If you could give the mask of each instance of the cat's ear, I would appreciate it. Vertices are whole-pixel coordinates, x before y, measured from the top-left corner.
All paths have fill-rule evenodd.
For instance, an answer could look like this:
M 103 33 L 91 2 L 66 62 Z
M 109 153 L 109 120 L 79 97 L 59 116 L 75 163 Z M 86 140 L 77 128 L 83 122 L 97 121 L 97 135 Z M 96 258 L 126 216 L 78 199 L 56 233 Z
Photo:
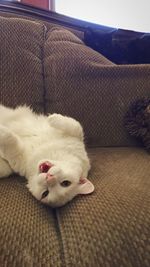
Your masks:
M 86 178 L 80 178 L 79 185 L 79 194 L 89 194 L 93 192 L 94 190 L 94 185 Z

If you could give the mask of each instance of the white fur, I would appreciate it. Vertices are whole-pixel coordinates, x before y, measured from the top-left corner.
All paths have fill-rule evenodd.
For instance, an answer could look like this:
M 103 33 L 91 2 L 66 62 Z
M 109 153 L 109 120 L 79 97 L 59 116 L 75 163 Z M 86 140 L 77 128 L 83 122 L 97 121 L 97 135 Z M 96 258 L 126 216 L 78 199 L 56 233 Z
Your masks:
M 25 106 L 12 109 L 0 105 L 0 177 L 7 176 L 14 172 L 26 177 L 28 181 L 27 187 L 36 199 L 40 200 L 44 203 L 54 207 L 61 206 L 65 204 L 78 194 L 84 194 L 91 193 L 94 189 L 94 187 L 90 181 L 86 179 L 84 183 L 80 183 L 81 179 L 87 177 L 90 166 L 89 160 L 86 152 L 83 140 L 83 130 L 79 122 L 78 122 L 72 118 L 66 117 L 59 114 L 54 114 L 47 116 L 35 114 L 30 108 Z M 52 166 L 47 173 L 39 173 L 39 168 L 40 164 L 47 161 L 53 165 Z M 62 187 L 61 184 L 64 180 L 70 181 L 71 185 L 67 187 Z M 42 199 L 42 193 L 47 190 L 49 191 L 48 195 Z

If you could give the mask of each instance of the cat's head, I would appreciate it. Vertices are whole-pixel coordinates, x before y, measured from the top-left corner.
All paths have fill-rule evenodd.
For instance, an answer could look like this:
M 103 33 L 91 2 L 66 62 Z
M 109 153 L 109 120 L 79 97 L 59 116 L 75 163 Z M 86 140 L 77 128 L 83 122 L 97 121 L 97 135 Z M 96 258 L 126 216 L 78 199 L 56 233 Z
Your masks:
M 81 168 L 69 164 L 69 166 L 66 165 L 65 168 L 61 169 L 61 165 L 63 162 L 56 165 L 47 160 L 39 163 L 37 169 L 37 173 L 30 178 L 27 186 L 35 198 L 39 200 L 43 203 L 51 206 L 52 207 L 59 207 L 64 205 L 71 200 L 78 194 L 89 194 L 94 191 L 94 187 L 92 183 L 86 178 L 82 176 L 82 172 Z

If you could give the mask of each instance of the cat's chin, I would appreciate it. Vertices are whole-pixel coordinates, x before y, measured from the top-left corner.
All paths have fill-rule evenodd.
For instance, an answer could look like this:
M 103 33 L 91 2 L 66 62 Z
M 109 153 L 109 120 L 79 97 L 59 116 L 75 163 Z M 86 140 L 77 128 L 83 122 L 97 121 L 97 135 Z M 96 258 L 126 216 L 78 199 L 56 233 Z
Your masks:
M 69 202 L 63 203 L 52 203 L 48 202 L 45 200 L 44 200 L 39 201 L 43 204 L 52 208 L 58 208 L 63 206 L 67 204 Z
M 52 208 L 59 208 L 68 204 L 73 198 L 69 199 L 71 200 L 62 201 L 64 202 L 60 201 L 62 202 L 57 201 L 53 203 L 54 202 L 49 202 L 45 199 L 46 200 L 42 199 L 44 200 L 40 200 L 42 204 L 46 205 Z

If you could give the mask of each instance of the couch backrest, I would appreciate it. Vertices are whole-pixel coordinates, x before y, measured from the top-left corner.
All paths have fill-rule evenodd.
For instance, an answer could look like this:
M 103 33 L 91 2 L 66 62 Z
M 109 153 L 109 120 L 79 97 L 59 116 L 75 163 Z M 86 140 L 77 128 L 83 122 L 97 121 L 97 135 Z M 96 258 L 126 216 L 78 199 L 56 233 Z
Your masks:
M 92 146 L 122 146 L 135 145 L 135 140 L 129 137 L 124 126 L 124 116 L 128 109 L 131 102 L 135 101 L 135 99 L 150 96 L 149 76 L 150 74 L 150 65 L 130 65 L 120 66 L 114 64 L 101 55 L 88 47 L 79 39 L 69 31 L 62 28 L 53 28 L 47 32 L 47 37 L 44 48 L 44 59 L 45 79 L 46 95 L 45 93 L 46 103 L 46 111 L 50 113 L 57 112 L 74 117 L 80 121 L 84 127 L 86 136 L 86 141 Z
M 0 102 L 8 106 L 14 107 L 20 104 L 25 104 L 33 106 L 36 111 L 43 111 L 43 66 L 42 62 L 43 58 L 43 49 L 46 29 L 44 25 L 37 22 L 29 21 L 24 19 L 14 18 L 8 18 L 0 17 Z
M 126 132 L 124 125 L 124 116 L 131 102 L 138 98 L 145 97 L 150 97 L 149 79 L 150 75 L 150 65 L 132 65 L 120 66 L 114 64 L 98 53 L 86 46 L 81 39 L 69 31 L 63 28 L 54 26 L 49 23 L 50 27 L 42 21 L 31 21 L 31 18 L 6 18 L 0 17 L 0 24 L 0 100 L 4 105 L 15 106 L 21 104 L 26 104 L 32 106 L 36 111 L 40 112 L 51 113 L 55 112 L 74 117 L 82 123 L 85 132 L 86 142 L 91 146 L 130 146 L 135 145 L 134 139 L 130 138 Z

